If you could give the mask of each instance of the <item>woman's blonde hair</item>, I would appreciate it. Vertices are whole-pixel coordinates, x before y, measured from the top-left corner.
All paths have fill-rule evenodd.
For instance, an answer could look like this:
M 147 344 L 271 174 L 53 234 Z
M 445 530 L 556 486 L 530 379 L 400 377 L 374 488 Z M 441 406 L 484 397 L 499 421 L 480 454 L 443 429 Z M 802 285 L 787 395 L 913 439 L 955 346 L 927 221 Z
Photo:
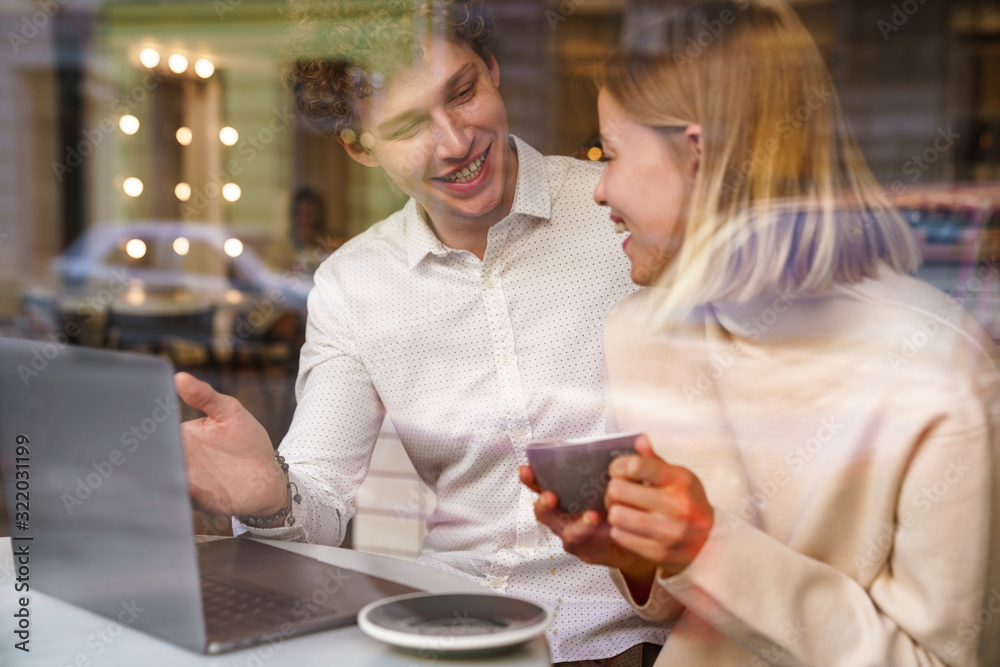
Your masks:
M 907 223 L 888 201 L 856 145 L 817 46 L 792 9 L 782 0 L 701 1 L 651 24 L 632 37 L 610 57 L 598 81 L 633 120 L 654 127 L 702 125 L 698 171 L 688 205 L 681 247 L 655 284 L 664 287 L 661 313 L 676 316 L 700 304 L 721 301 L 743 302 L 777 291 L 799 294 L 822 291 L 838 283 L 854 283 L 875 275 L 880 261 L 900 272 L 914 272 L 921 259 Z

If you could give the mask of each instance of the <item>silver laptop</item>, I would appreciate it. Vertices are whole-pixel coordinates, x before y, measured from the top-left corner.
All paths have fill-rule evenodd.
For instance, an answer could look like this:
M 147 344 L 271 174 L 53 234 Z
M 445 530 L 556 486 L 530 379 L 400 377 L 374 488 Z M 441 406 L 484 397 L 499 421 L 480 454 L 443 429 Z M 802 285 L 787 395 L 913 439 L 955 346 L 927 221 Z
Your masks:
M 213 653 L 354 623 L 358 611 L 370 602 L 416 589 L 328 564 L 241 537 L 203 542 L 194 537 L 172 366 L 160 358 L 75 347 L 58 347 L 47 342 L 0 338 L 0 465 L 3 471 L 13 549 L 30 548 L 32 588 L 117 620 L 124 615 L 131 626 L 199 652 Z

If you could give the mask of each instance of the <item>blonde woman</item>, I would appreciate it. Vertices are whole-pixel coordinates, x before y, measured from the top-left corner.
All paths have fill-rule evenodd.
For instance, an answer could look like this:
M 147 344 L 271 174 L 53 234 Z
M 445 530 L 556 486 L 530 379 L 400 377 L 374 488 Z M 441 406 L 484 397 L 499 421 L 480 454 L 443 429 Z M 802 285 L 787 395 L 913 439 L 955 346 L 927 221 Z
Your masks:
M 644 618 L 673 626 L 656 665 L 1000 665 L 1000 469 L 1000 362 L 992 343 L 952 299 L 909 276 L 920 260 L 905 222 L 886 202 L 847 129 L 829 76 L 814 43 L 791 9 L 782 2 L 699 2 L 651 27 L 609 60 L 599 96 L 600 125 L 608 164 L 594 194 L 620 231 L 630 232 L 624 246 L 635 282 L 653 286 L 627 298 L 612 311 L 604 328 L 611 408 L 618 430 L 644 430 L 638 454 L 612 463 L 605 515 L 563 516 L 551 491 L 540 495 L 535 515 L 561 537 L 566 550 L 591 563 L 607 565 L 618 588 Z M 537 490 L 529 467 L 521 478 Z

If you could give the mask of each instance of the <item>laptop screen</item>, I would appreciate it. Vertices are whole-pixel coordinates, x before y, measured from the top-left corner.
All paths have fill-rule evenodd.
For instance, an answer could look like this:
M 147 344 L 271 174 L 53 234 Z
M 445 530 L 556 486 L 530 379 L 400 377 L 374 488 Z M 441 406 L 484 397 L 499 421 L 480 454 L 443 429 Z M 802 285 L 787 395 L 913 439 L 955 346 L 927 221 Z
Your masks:
M 0 338 L 0 451 L 14 550 L 27 548 L 30 555 L 30 587 L 115 619 L 125 613 L 132 627 L 156 629 L 154 633 L 200 652 L 205 647 L 205 633 L 178 409 L 170 364 L 158 358 L 75 347 L 60 347 L 44 342 Z

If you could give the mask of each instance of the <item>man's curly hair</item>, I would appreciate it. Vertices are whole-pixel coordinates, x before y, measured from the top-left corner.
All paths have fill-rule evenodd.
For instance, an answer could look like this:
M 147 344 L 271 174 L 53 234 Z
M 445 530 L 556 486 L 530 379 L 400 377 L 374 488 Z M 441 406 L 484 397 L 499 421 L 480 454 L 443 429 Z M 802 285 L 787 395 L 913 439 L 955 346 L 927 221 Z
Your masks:
M 493 46 L 493 21 L 482 0 L 291 0 L 292 13 L 295 20 L 291 46 L 294 59 L 289 78 L 296 106 L 313 127 L 328 135 L 337 135 L 352 143 L 360 136 L 359 119 L 355 102 L 385 84 L 387 77 L 400 67 L 411 63 L 422 56 L 420 42 L 423 37 L 443 37 L 453 42 L 466 44 L 488 64 Z

